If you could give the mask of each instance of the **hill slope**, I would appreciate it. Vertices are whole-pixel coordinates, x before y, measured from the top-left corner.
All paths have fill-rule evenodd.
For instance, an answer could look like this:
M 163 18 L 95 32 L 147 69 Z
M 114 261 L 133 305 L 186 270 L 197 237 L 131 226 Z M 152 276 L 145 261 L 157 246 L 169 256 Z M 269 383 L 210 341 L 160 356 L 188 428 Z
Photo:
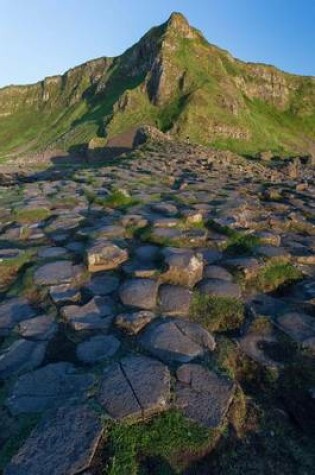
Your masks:
M 10 86 L 0 90 L 0 157 L 54 148 L 69 150 L 84 146 L 95 136 L 111 137 L 130 128 L 144 123 L 151 124 L 180 138 L 188 137 L 194 142 L 232 149 L 243 153 L 269 149 L 278 152 L 302 152 L 313 151 L 315 146 L 315 78 L 292 75 L 267 65 L 245 63 L 235 59 L 227 52 L 208 43 L 199 31 L 191 27 L 181 14 L 173 13 L 166 23 L 149 31 L 139 42 L 119 57 L 97 59 L 72 69 L 61 76 L 50 77 L 36 84 L 28 86 Z

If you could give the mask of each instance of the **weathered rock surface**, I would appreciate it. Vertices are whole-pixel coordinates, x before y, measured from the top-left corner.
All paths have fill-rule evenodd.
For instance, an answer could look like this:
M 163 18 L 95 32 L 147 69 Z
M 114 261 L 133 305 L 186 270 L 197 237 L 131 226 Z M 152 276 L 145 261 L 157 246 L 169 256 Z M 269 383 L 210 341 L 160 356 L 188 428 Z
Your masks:
M 233 398 L 234 388 L 234 383 L 201 366 L 193 364 L 187 364 L 182 366 L 177 370 L 176 397 L 176 403 L 181 409 L 186 417 L 207 427 L 211 428 L 215 428 L 221 425 L 225 415 Z
M 7 335 L 14 326 L 21 321 L 30 318 L 35 317 L 36 313 L 32 306 L 30 305 L 29 301 L 20 297 L 16 298 L 9 299 L 0 305 L 0 336 Z
M 215 341 L 211 334 L 198 325 L 190 322 L 179 319 L 173 319 L 151 325 L 140 338 L 140 344 L 148 351 L 155 356 L 167 362 L 179 362 L 184 363 L 189 362 L 195 358 L 202 356 L 208 351 L 213 351 L 215 347 Z
M 98 397 L 99 402 L 114 419 L 123 419 L 128 418 L 137 419 L 147 417 L 167 409 L 170 397 L 170 373 L 166 366 L 159 362 L 151 358 L 140 356 L 132 356 L 124 358 L 120 363 L 115 363 L 106 370 L 102 379 L 100 391 Z
M 151 310 L 155 308 L 157 303 L 158 283 L 157 281 L 150 279 L 144 279 L 138 278 L 125 281 L 121 286 L 119 292 L 120 298 L 123 304 L 132 307 L 137 307 L 142 309 Z
M 22 447 L 13 458 L 5 470 L 5 475 L 47 475 L 76 474 L 89 467 L 102 434 L 102 426 L 100 420 L 99 415 L 91 410 L 88 406 L 81 406 L 69 407 L 65 406 L 48 415 L 33 431 Z
M 99 335 L 91 338 L 90 339 L 79 344 L 77 348 L 77 356 L 79 360 L 85 363 L 90 364 L 96 363 L 114 356 L 119 349 L 120 343 L 118 339 L 111 335 L 105 336 Z
M 130 334 L 134 335 L 139 333 L 145 326 L 153 320 L 157 316 L 153 312 L 145 310 L 140 311 L 128 313 L 120 314 L 116 317 L 115 323 L 117 327 L 125 331 Z
M 87 256 L 88 270 L 91 272 L 97 272 L 107 270 L 115 269 L 128 259 L 128 252 L 115 244 L 109 241 L 105 240 L 101 240 L 96 242 L 87 250 Z
M 203 271 L 203 256 L 190 250 L 178 249 L 172 249 L 168 248 L 164 250 L 165 262 L 167 266 L 167 271 L 162 274 L 161 278 L 166 282 L 186 286 L 192 288 L 202 279 Z
M 164 285 L 160 287 L 159 294 L 159 308 L 161 313 L 165 315 L 172 316 L 187 316 L 189 312 L 193 294 L 190 290 L 184 287 L 172 285 Z
M 95 297 L 86 304 L 82 306 L 71 305 L 62 307 L 61 311 L 62 315 L 68 324 L 75 330 L 101 330 L 105 331 L 108 330 L 111 324 L 113 316 L 113 302 L 109 298 L 103 297 Z
M 20 376 L 15 383 L 6 401 L 6 405 L 13 415 L 24 413 L 41 412 L 49 408 L 58 407 L 64 403 L 80 401 L 87 398 L 87 392 L 94 382 L 94 376 L 87 374 L 80 374 L 71 363 L 54 363 L 32 372 Z
M 44 285 L 55 285 L 64 284 L 72 282 L 79 277 L 80 273 L 84 270 L 81 266 L 75 266 L 69 261 L 59 261 L 45 264 L 37 269 L 34 274 L 34 280 L 35 284 L 39 286 Z
M 14 374 L 31 370 L 39 366 L 44 359 L 47 343 L 28 340 L 26 339 L 19 339 L 6 349 L 1 352 L 0 357 L 0 378 L 5 378 Z

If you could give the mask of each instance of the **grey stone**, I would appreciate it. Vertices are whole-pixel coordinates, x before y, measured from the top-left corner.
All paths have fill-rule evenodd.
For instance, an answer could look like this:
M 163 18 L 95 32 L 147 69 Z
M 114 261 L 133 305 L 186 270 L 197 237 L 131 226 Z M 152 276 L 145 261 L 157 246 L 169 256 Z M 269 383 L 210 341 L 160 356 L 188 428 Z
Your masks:
M 54 303 L 57 304 L 75 303 L 79 302 L 81 298 L 81 292 L 75 287 L 71 284 L 60 284 L 62 285 L 50 286 L 49 293 L 51 298 Z
M 69 306 L 62 307 L 61 312 L 62 315 L 70 326 L 77 330 L 93 330 L 100 329 L 104 331 L 108 330 L 111 324 L 113 316 L 113 301 L 107 297 L 95 297 L 86 304 L 82 306 L 69 305 Z
M 38 257 L 43 259 L 50 258 L 60 257 L 66 255 L 68 250 L 62 247 L 46 247 L 41 249 L 40 249 L 38 253 Z
M 128 254 L 127 250 L 121 248 L 115 244 L 106 240 L 102 240 L 97 241 L 88 249 L 87 254 L 88 270 L 91 272 L 97 272 L 101 271 L 114 269 L 120 266 L 124 262 L 128 259 Z
M 10 330 L 18 323 L 23 320 L 34 317 L 36 313 L 32 306 L 30 305 L 29 301 L 21 297 L 17 298 L 13 298 L 6 301 L 0 305 L 0 336 L 4 336 L 9 334 Z
M 115 323 L 118 328 L 124 330 L 128 333 L 133 335 L 137 334 L 149 323 L 157 316 L 153 312 L 145 310 L 141 311 L 121 314 L 116 317 Z
M 143 245 L 138 247 L 135 251 L 135 256 L 140 260 L 138 261 L 146 262 L 150 262 L 154 261 L 158 259 L 160 254 L 160 249 L 158 246 L 147 244 L 148 245 Z
M 106 274 L 97 274 L 92 277 L 90 281 L 86 287 L 95 295 L 99 295 L 103 296 L 108 295 L 113 292 L 117 290 L 119 285 L 119 279 L 118 277 Z
M 132 356 L 123 359 L 120 363 L 116 363 L 106 369 L 101 383 L 101 387 L 98 398 L 99 402 L 113 419 L 124 419 L 126 418 L 139 419 L 147 417 L 167 409 L 170 396 L 170 373 L 166 366 L 159 362 L 151 358 L 140 356 Z
M 178 212 L 177 207 L 174 205 L 169 203 L 165 203 L 159 202 L 161 203 L 155 203 L 151 205 L 152 210 L 160 214 L 162 214 L 166 216 L 175 216 Z
M 42 315 L 26 320 L 19 323 L 17 327 L 17 331 L 21 337 L 26 339 L 37 340 L 49 340 L 54 336 L 57 331 L 58 326 L 53 317 L 48 315 Z
M 12 345 L 2 352 L 0 356 L 0 377 L 3 378 L 13 375 L 13 374 L 28 371 L 40 366 L 44 358 L 47 342 L 37 342 L 24 339 L 20 339 L 15 341 Z
M 203 259 L 202 255 L 186 249 L 166 248 L 163 252 L 165 259 L 165 263 L 167 266 L 167 270 L 161 276 L 162 280 L 169 283 L 186 286 L 191 288 L 195 286 L 195 284 L 201 280 L 203 275 Z
M 224 280 L 230 282 L 232 282 L 233 278 L 232 274 L 229 272 L 224 268 L 220 266 L 212 265 L 207 265 L 209 266 L 205 267 L 203 275 L 204 279 L 215 279 Z
M 4 471 L 4 475 L 58 475 L 65 474 L 74 475 L 88 468 L 91 463 L 102 434 L 102 426 L 99 415 L 94 412 L 87 406 L 79 406 L 69 407 L 65 406 L 48 415 L 33 431 L 22 447 L 14 457 Z
M 197 324 L 179 319 L 174 319 L 166 321 L 152 324 L 139 339 L 140 345 L 155 356 L 167 362 L 171 361 L 184 363 L 189 362 L 193 359 L 204 355 L 208 350 L 213 351 L 215 347 L 215 342 L 213 336 Z
M 182 411 L 185 416 L 194 421 L 208 428 L 215 428 L 221 425 L 232 401 L 234 393 L 234 384 L 226 378 L 218 375 L 214 372 L 207 369 L 199 365 L 191 364 L 186 364 L 177 369 L 176 398 L 176 404 Z
M 308 315 L 304 313 L 298 312 L 290 312 L 277 317 L 275 321 L 278 327 L 296 341 L 296 342 L 301 343 L 308 339 L 315 337 L 315 318 Z
M 241 297 L 241 290 L 238 284 L 233 283 L 225 280 L 215 279 L 205 279 L 199 284 L 198 288 L 201 293 L 213 296 L 239 298 Z
M 192 299 L 193 293 L 188 289 L 184 287 L 172 285 L 161 285 L 159 292 L 159 308 L 162 314 L 170 316 L 184 316 L 188 315 Z
M 277 367 L 282 365 L 278 362 L 277 362 L 268 356 L 265 352 L 263 348 L 262 344 L 274 344 L 278 342 L 277 338 L 273 334 L 262 335 L 251 333 L 249 333 L 243 337 L 239 341 L 240 347 L 245 354 L 258 363 L 263 365 L 267 367 Z
M 84 342 L 80 343 L 77 348 L 77 355 L 78 359 L 85 363 L 91 364 L 96 363 L 103 360 L 111 357 L 115 355 L 119 349 L 120 343 L 118 339 L 111 335 L 107 336 L 97 335 Z
M 75 266 L 69 261 L 64 260 L 45 264 L 37 269 L 34 274 L 34 281 L 36 285 L 56 285 L 61 284 L 70 283 L 80 276 L 83 270 L 82 266 Z
M 57 407 L 69 401 L 81 401 L 87 398 L 88 389 L 94 384 L 94 377 L 89 374 L 79 374 L 72 364 L 62 362 L 50 364 L 44 367 L 20 376 L 15 383 L 5 403 L 13 415 L 24 413 L 41 412 L 50 408 Z
M 119 290 L 120 298 L 124 305 L 150 310 L 155 308 L 157 303 L 158 283 L 157 281 L 150 279 L 136 278 L 125 281 L 121 286 Z

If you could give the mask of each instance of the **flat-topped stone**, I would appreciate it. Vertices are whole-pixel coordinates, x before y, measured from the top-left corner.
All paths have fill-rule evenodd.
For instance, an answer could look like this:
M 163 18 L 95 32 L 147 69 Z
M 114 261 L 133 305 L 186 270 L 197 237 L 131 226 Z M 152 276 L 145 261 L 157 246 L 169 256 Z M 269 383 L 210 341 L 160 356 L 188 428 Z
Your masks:
M 140 337 L 139 341 L 142 346 L 153 355 L 167 362 L 179 362 L 184 363 L 189 362 L 195 358 L 203 356 L 208 351 L 213 351 L 215 347 L 215 341 L 212 335 L 197 324 L 180 319 L 171 319 L 164 321 L 151 324 Z
M 24 413 L 41 412 L 53 407 L 58 407 L 62 404 L 71 402 L 81 401 L 87 398 L 88 389 L 94 384 L 94 377 L 89 374 L 80 374 L 73 365 L 69 363 L 62 362 L 50 364 L 34 371 L 24 374 L 17 379 L 5 403 L 13 415 Z
M 170 374 L 168 368 L 160 362 L 148 357 L 140 356 L 132 356 L 124 358 L 120 363 L 115 363 L 105 370 L 102 380 L 98 400 L 112 418 L 120 420 L 126 418 L 137 419 L 141 419 L 155 414 L 165 410 L 168 406 L 170 398 Z
M 40 267 L 35 271 L 34 276 L 34 283 L 39 286 L 42 285 L 48 286 L 61 284 L 70 283 L 77 279 L 83 271 L 83 267 L 78 265 L 73 265 L 72 261 L 63 260 L 45 264 Z
M 166 282 L 186 286 L 192 288 L 202 279 L 203 271 L 203 259 L 202 255 L 186 249 L 167 248 L 163 251 L 165 263 L 168 269 L 161 275 L 161 279 Z
M 80 473 L 89 467 L 91 463 L 102 434 L 102 426 L 99 415 L 93 411 L 87 406 L 78 406 L 70 407 L 66 406 L 58 409 L 54 412 L 48 414 L 33 431 L 22 447 L 14 457 L 4 471 L 4 475 L 48 475 L 75 474 Z
M 95 330 L 97 329 L 105 331 L 110 327 L 112 321 L 114 308 L 112 299 L 106 297 L 95 297 L 83 306 L 71 305 L 62 307 L 61 313 L 64 318 L 71 327 L 76 330 Z
M 79 289 L 71 284 L 63 284 L 50 287 L 49 292 L 51 298 L 54 303 L 58 305 L 59 304 L 76 303 L 80 301 L 81 297 L 81 293 Z
M 311 316 L 301 312 L 290 312 L 279 316 L 276 318 L 275 322 L 280 329 L 292 338 L 297 342 L 303 344 L 304 341 L 309 339 L 315 337 L 315 318 Z
M 23 339 L 19 339 L 6 349 L 1 352 L 0 357 L 0 378 L 5 378 L 17 373 L 28 371 L 40 366 L 44 359 L 47 343 L 48 342 L 40 342 Z
M 51 339 L 57 331 L 58 326 L 53 317 L 49 315 L 41 315 L 27 320 L 25 320 L 19 323 L 16 330 L 20 336 L 26 339 L 36 340 L 43 341 Z
M 66 249 L 62 247 L 56 247 L 58 246 L 54 247 L 46 247 L 39 250 L 38 255 L 39 258 L 46 259 L 55 258 L 63 256 L 67 254 L 67 249 Z
M 120 314 L 116 317 L 115 322 L 116 326 L 121 329 L 125 331 L 129 334 L 135 335 L 139 333 L 145 326 L 153 320 L 157 316 L 153 312 L 146 310 L 140 310 L 142 311 L 128 313 Z
M 4 336 L 9 334 L 10 330 L 18 323 L 23 320 L 34 317 L 36 313 L 34 309 L 30 304 L 28 300 L 22 297 L 12 298 L 4 301 L 0 306 L 0 336 Z
M 120 298 L 123 304 L 129 306 L 149 310 L 156 308 L 158 289 L 159 285 L 157 281 L 150 279 L 136 278 L 125 281 L 121 286 L 119 290 Z
M 193 293 L 192 291 L 184 287 L 175 285 L 162 285 L 159 290 L 159 308 L 161 313 L 168 316 L 187 316 L 189 312 L 190 306 L 192 301 Z
M 99 240 L 89 247 L 87 252 L 87 256 L 88 270 L 91 272 L 97 272 L 107 270 L 115 269 L 128 259 L 128 254 L 127 250 L 121 248 L 115 244 L 109 241 L 105 240 Z
M 233 278 L 232 274 L 224 268 L 220 266 L 214 265 L 209 265 L 205 267 L 203 274 L 204 279 L 215 279 L 224 280 L 230 282 L 232 282 Z
M 223 297 L 240 298 L 241 296 L 241 290 L 238 284 L 230 282 L 220 279 L 205 279 L 199 284 L 198 288 L 201 293 L 206 295 Z
M 176 398 L 176 404 L 182 411 L 185 416 L 197 423 L 209 428 L 215 428 L 221 425 L 232 401 L 234 393 L 234 384 L 226 378 L 218 375 L 215 372 L 196 364 L 186 364 L 177 369 Z
M 108 295 L 117 290 L 119 286 L 119 277 L 106 273 L 104 274 L 99 274 L 93 275 L 91 279 L 85 287 L 95 295 L 99 295 L 103 296 Z
M 119 349 L 120 345 L 119 340 L 112 335 L 98 335 L 93 337 L 88 340 L 81 343 L 77 346 L 77 356 L 79 360 L 85 363 L 90 364 L 96 363 L 109 358 L 115 355 Z

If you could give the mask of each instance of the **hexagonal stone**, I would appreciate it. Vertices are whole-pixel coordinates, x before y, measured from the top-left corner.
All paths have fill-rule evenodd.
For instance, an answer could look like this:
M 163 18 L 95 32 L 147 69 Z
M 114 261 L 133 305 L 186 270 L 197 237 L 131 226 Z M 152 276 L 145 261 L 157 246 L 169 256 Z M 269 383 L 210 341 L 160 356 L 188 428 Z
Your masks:
M 202 279 L 203 273 L 203 256 L 190 250 L 170 248 L 166 248 L 163 252 L 165 259 L 165 263 L 167 266 L 167 271 L 162 274 L 161 277 L 163 281 L 192 288 L 198 282 Z
M 150 279 L 136 278 L 125 281 L 121 286 L 119 290 L 120 298 L 124 305 L 150 310 L 155 308 L 157 301 L 158 285 L 159 285 L 157 281 Z
M 52 286 L 50 287 L 49 292 L 51 298 L 54 303 L 57 304 L 75 303 L 81 300 L 81 292 L 75 287 L 71 284 L 60 284 L 62 285 L 58 285 Z
M 159 290 L 159 308 L 162 314 L 169 316 L 184 316 L 188 315 L 192 299 L 193 293 L 188 289 L 184 287 L 173 285 L 162 285 Z
M 5 403 L 13 415 L 17 415 L 23 413 L 40 412 L 53 407 L 57 407 L 67 402 L 81 401 L 87 398 L 88 389 L 93 385 L 95 381 L 93 376 L 89 374 L 79 374 L 72 364 L 62 362 L 48 365 L 44 367 L 20 376 L 15 383 Z
M 25 320 L 19 323 L 17 327 L 17 331 L 21 337 L 26 339 L 37 340 L 49 340 L 54 336 L 57 331 L 58 326 L 53 317 L 48 315 L 41 315 L 31 319 Z
M 137 334 L 149 323 L 157 316 L 153 312 L 145 310 L 141 311 L 121 314 L 116 317 L 115 322 L 116 326 L 121 329 L 126 331 L 128 333 L 133 335 Z
M 91 364 L 96 363 L 108 358 L 112 357 L 119 350 L 120 344 L 118 339 L 111 335 L 107 336 L 103 335 L 97 335 L 84 342 L 80 343 L 77 348 L 77 355 L 78 359 L 85 363 Z
M 232 401 L 234 393 L 234 384 L 226 378 L 218 375 L 216 373 L 196 364 L 187 364 L 180 367 L 177 371 L 176 396 L 176 404 L 182 411 L 185 416 L 194 421 L 208 428 L 215 428 L 221 425 Z
M 4 378 L 12 375 L 13 374 L 28 371 L 37 367 L 41 364 L 44 358 L 47 344 L 47 342 L 37 342 L 24 339 L 20 339 L 15 341 L 12 345 L 3 351 L 0 356 L 0 378 Z
M 121 248 L 115 244 L 109 241 L 105 240 L 99 240 L 94 243 L 87 251 L 87 256 L 88 268 L 89 272 L 97 272 L 101 271 L 114 269 L 120 266 L 124 262 L 128 259 L 128 254 L 127 250 Z
M 199 284 L 198 288 L 201 293 L 213 296 L 239 298 L 241 297 L 241 290 L 238 284 L 219 279 L 205 279 Z
M 75 474 L 81 472 L 89 467 L 91 463 L 102 434 L 102 426 L 99 415 L 94 412 L 87 406 L 78 406 L 70 407 L 66 406 L 60 408 L 43 419 L 33 431 L 22 447 L 14 457 L 4 471 L 5 475 L 48 475 Z
M 56 247 L 46 247 L 39 250 L 38 255 L 39 258 L 46 259 L 54 258 L 63 256 L 67 254 L 67 249 L 60 247 L 54 246 Z
M 123 419 L 127 418 L 138 419 L 147 417 L 167 409 L 170 397 L 170 374 L 168 368 L 158 361 L 151 358 L 140 356 L 125 357 L 120 363 L 115 363 L 105 370 L 101 384 L 101 388 L 98 396 L 98 400 L 112 418 Z
M 83 270 L 83 266 L 76 266 L 72 264 L 72 262 L 64 260 L 46 264 L 40 267 L 35 271 L 34 276 L 34 281 L 36 285 L 55 285 L 69 283 L 79 277 Z
M 23 320 L 34 317 L 36 313 L 32 306 L 30 304 L 28 300 L 21 297 L 17 298 L 13 298 L 6 301 L 0 305 L 0 336 L 4 336 L 8 335 L 11 329 L 18 323 Z
M 86 286 L 94 295 L 99 295 L 103 296 L 108 295 L 113 292 L 117 290 L 119 285 L 119 278 L 115 276 L 106 274 L 97 274 L 93 276 L 90 281 Z
M 232 282 L 233 278 L 232 274 L 229 272 L 224 268 L 220 266 L 212 265 L 207 265 L 209 266 L 205 267 L 203 275 L 204 279 L 215 279 L 224 280 L 230 282 Z
M 107 297 L 95 297 L 86 304 L 82 306 L 71 305 L 62 307 L 61 312 L 62 315 L 70 326 L 76 330 L 93 330 L 100 329 L 104 331 L 108 330 L 111 324 L 113 316 L 113 303 L 111 299 Z
M 152 210 L 156 212 L 157 213 L 167 216 L 175 216 L 178 212 L 177 207 L 174 205 L 169 203 L 165 203 L 159 202 L 161 203 L 155 203 L 151 205 Z
M 172 319 L 157 323 L 153 323 L 144 333 L 139 339 L 140 345 L 153 355 L 167 362 L 178 362 L 185 363 L 189 362 L 195 358 L 203 356 L 208 350 L 213 351 L 215 347 L 215 341 L 212 335 L 197 324 L 179 319 Z

